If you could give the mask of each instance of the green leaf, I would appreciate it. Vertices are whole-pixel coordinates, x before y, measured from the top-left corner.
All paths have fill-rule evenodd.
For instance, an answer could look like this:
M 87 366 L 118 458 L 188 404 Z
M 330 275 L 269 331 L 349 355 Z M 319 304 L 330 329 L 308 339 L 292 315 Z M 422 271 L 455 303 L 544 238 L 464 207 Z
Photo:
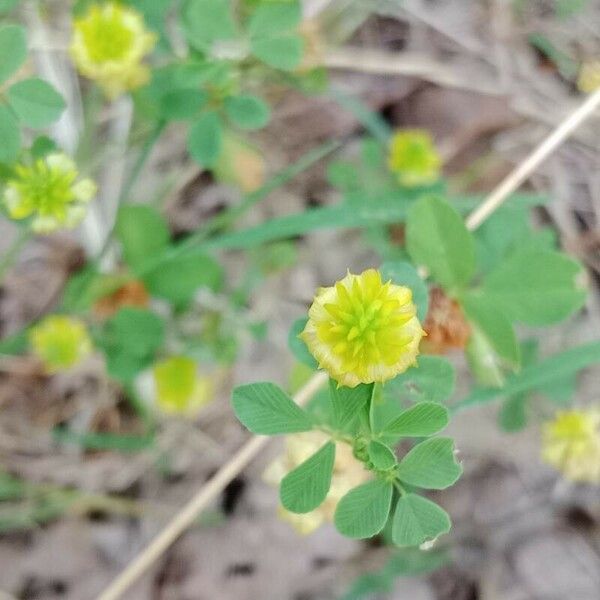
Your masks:
M 429 300 L 429 291 L 427 285 L 419 275 L 416 269 L 410 263 L 402 261 L 394 261 L 392 262 L 384 262 L 380 269 L 384 280 L 391 279 L 394 284 L 401 285 L 411 288 L 413 295 L 413 301 L 417 308 L 417 316 L 422 323 L 427 315 Z
M 409 369 L 385 384 L 384 389 L 384 395 L 391 397 L 407 397 L 419 402 L 423 401 L 444 402 L 453 394 L 455 387 L 456 374 L 453 365 L 445 358 L 424 355 L 419 357 L 417 366 Z
M 300 24 L 301 18 L 301 8 L 299 2 L 288 2 L 284 3 L 274 3 L 261 5 L 255 10 L 250 19 L 248 25 L 248 32 L 253 37 L 270 37 L 295 28 Z
M 304 341 L 298 336 L 304 329 L 308 319 L 303 317 L 296 320 L 293 323 L 288 336 L 288 346 L 297 360 L 309 367 L 316 370 L 318 368 L 318 364 L 316 360 L 310 352 Z
M 0 0 L 0 14 L 5 14 L 12 10 L 17 4 L 18 0 Z
M 475 272 L 475 246 L 473 237 L 467 229 L 460 215 L 447 201 L 435 196 L 428 196 L 417 201 L 410 209 L 406 225 L 406 241 L 407 249 L 414 262 L 427 268 L 432 277 L 442 285 L 446 290 L 451 291 L 465 287 L 471 280 Z
M 198 288 L 206 288 L 216 291 L 221 287 L 223 280 L 223 270 L 220 264 L 212 257 L 206 254 L 195 253 L 165 261 L 162 265 L 143 276 L 143 280 L 152 295 L 166 299 L 179 309 L 185 307 L 193 298 Z
M 308 431 L 312 429 L 312 422 L 308 415 L 299 407 L 275 384 L 265 382 L 245 385 L 237 387 L 233 391 L 232 401 L 234 410 L 237 417 L 252 433 L 264 435 L 270 435 Z
M 342 431 L 346 431 L 366 408 L 373 394 L 374 384 L 361 384 L 353 388 L 338 385 L 334 380 L 330 379 L 329 384 L 330 395 L 333 411 L 333 425 L 336 430 Z
M 380 532 L 385 525 L 390 511 L 393 487 L 391 483 L 381 480 L 374 480 L 361 485 L 351 490 L 339 501 L 335 513 L 334 520 L 337 530 L 345 536 L 356 539 L 369 538 Z
M 471 406 L 489 403 L 500 397 L 507 397 L 511 395 L 529 391 L 549 385 L 554 381 L 559 381 L 592 364 L 600 363 L 600 342 L 593 342 L 554 355 L 534 365 L 525 367 L 518 373 L 507 378 L 503 388 L 482 388 L 473 390 L 465 399 L 454 406 L 455 412 Z
M 160 112 L 163 117 L 168 120 L 185 120 L 194 118 L 202 107 L 207 103 L 208 97 L 206 93 L 198 89 L 180 89 L 165 93 L 160 99 Z
M 280 35 L 275 37 L 255 39 L 251 41 L 251 49 L 254 56 L 266 64 L 274 68 L 288 71 L 296 68 L 301 63 L 304 46 L 304 41 L 299 35 Z
M 252 95 L 241 95 L 229 97 L 225 101 L 225 110 L 227 115 L 232 122 L 240 128 L 249 130 L 256 129 L 263 127 L 267 124 L 270 118 L 270 107 L 261 99 Z
M 368 448 L 369 457 L 375 468 L 381 471 L 386 471 L 394 467 L 397 463 L 396 457 L 393 451 L 389 447 L 382 443 L 374 440 L 369 443 Z
M 383 432 L 385 434 L 395 435 L 403 437 L 424 437 L 434 435 L 446 427 L 449 421 L 449 417 L 447 409 L 437 402 L 421 402 L 404 411 L 384 427 Z
M 188 41 L 193 47 L 200 51 L 209 52 L 215 42 L 235 38 L 237 33 L 231 10 L 230 0 L 188 0 L 182 13 L 184 28 Z
M 507 432 L 514 432 L 522 430 L 527 425 L 527 415 L 526 411 L 527 403 L 527 395 L 519 394 L 510 397 L 503 403 L 499 415 L 499 423 L 503 430 Z
M 48 83 L 38 78 L 30 78 L 15 83 L 7 90 L 7 96 L 11 106 L 19 118 L 30 127 L 37 128 L 45 127 L 58 119 L 66 107 L 63 97 Z
M 190 128 L 188 139 L 188 149 L 192 157 L 204 167 L 209 168 L 213 166 L 217 160 L 220 154 L 222 145 L 222 127 L 221 122 L 218 116 L 215 112 L 207 112 Z
M 156 351 L 162 344 L 164 340 L 164 324 L 161 318 L 153 312 L 141 309 L 126 307 L 119 310 L 105 325 L 101 338 L 97 340 L 99 346 L 103 348 L 107 361 L 107 368 L 110 375 L 118 380 L 129 382 L 142 370 L 148 367 L 154 359 Z
M 58 147 L 55 141 L 50 138 L 46 136 L 38 136 L 34 141 L 31 146 L 30 151 L 33 158 L 37 159 L 46 156 L 51 153 L 56 151 Z
M 0 104 L 0 163 L 11 163 L 15 161 L 19 153 L 21 142 L 21 136 L 18 123 L 12 111 L 7 107 Z
M 280 492 L 280 499 L 283 506 L 288 510 L 295 513 L 307 513 L 318 507 L 325 499 L 329 491 L 335 458 L 335 444 L 330 441 L 303 463 L 284 477 L 281 483 Z
M 364 206 L 357 206 L 346 203 L 314 209 L 273 219 L 254 227 L 218 236 L 209 242 L 207 246 L 213 248 L 244 249 L 265 243 L 305 234 L 311 231 L 329 228 L 361 228 L 376 224 L 386 224 L 395 223 L 404 219 L 406 214 L 406 207 L 392 198 L 387 197 Z
M 444 489 L 455 483 L 462 473 L 462 468 L 456 461 L 454 453 L 454 441 L 449 438 L 432 438 L 420 443 L 410 450 L 401 461 L 397 472 L 398 478 L 407 484 L 426 489 Z
M 448 551 L 436 549 L 422 550 L 415 548 L 397 549 L 390 557 L 385 565 L 380 570 L 368 572 L 356 579 L 349 590 L 339 600 L 373 600 L 375 592 L 392 592 L 398 578 L 421 575 L 433 572 L 450 562 L 450 555 Z
M 16 72 L 23 64 L 27 56 L 27 44 L 25 31 L 23 27 L 15 25 L 5 25 L 0 28 L 0 83 L 4 82 Z
M 470 292 L 461 296 L 461 303 L 468 317 L 487 339 L 500 358 L 509 366 L 514 369 L 520 365 L 520 347 L 512 325 L 501 311 L 485 293 Z
M 416 494 L 406 494 L 398 500 L 393 520 L 392 531 L 392 541 L 398 546 L 418 546 L 428 541 L 436 539 L 440 535 L 448 532 L 452 526 L 449 516 L 443 509 L 433 502 Z
M 564 254 L 554 251 L 524 250 L 513 253 L 485 278 L 482 289 L 486 297 L 492 301 L 506 314 L 509 319 L 531 325 L 550 325 L 561 321 L 580 309 L 585 301 L 586 291 L 578 281 L 582 271 L 580 264 Z
M 146 204 L 122 204 L 118 212 L 115 227 L 115 234 L 121 244 L 125 262 L 134 270 L 143 263 L 147 258 L 164 249 L 169 245 L 170 233 L 166 222 L 160 213 L 154 208 Z

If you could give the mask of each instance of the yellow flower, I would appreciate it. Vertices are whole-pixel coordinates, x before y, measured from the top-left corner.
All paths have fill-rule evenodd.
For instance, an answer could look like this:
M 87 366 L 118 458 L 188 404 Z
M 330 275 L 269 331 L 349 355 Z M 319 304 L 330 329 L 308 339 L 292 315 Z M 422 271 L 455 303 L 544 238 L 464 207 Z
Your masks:
M 59 315 L 50 315 L 29 331 L 29 338 L 32 349 L 36 356 L 41 359 L 48 373 L 54 373 L 69 369 L 81 361 L 92 352 L 92 343 L 85 324 L 78 319 Z
M 335 460 L 330 489 L 325 501 L 316 509 L 308 513 L 301 514 L 291 513 L 281 506 L 279 512 L 282 518 L 287 521 L 301 534 L 308 534 L 327 522 L 332 522 L 336 507 L 339 501 L 349 490 L 366 481 L 369 477 L 369 473 L 360 462 L 355 459 L 350 446 L 342 443 L 337 443 Z M 324 434 L 316 431 L 291 435 L 286 438 L 285 453 L 268 466 L 263 475 L 264 480 L 275 487 L 279 485 L 285 475 L 306 460 L 326 443 L 330 439 Z
M 72 159 L 61 153 L 53 153 L 37 160 L 31 165 L 19 164 L 14 167 L 14 175 L 8 180 L 3 196 L 3 201 L 10 216 L 18 220 L 32 217 L 31 228 L 37 233 L 47 233 L 60 228 L 71 228 L 77 225 L 85 215 L 87 203 L 93 198 L 96 192 L 96 184 L 90 179 L 78 179 L 78 171 Z
M 600 60 L 595 60 L 583 63 L 580 69 L 577 82 L 577 86 L 580 91 L 584 93 L 589 93 L 593 92 L 600 87 Z
M 112 99 L 127 91 L 143 86 L 149 79 L 150 71 L 142 62 L 144 58 L 153 48 L 156 42 L 156 35 L 147 30 L 142 16 L 136 10 L 122 6 L 114 2 L 108 2 L 102 5 L 94 4 L 83 18 L 75 20 L 73 41 L 70 49 L 72 58 L 80 72 L 85 76 L 97 82 L 107 96 Z
M 543 431 L 543 443 L 542 456 L 545 462 L 562 472 L 567 479 L 577 482 L 600 483 L 600 409 L 572 410 L 559 412 L 554 420 L 545 424 Z
M 415 364 L 420 340 L 424 333 L 416 316 L 416 309 L 412 301 L 412 291 L 408 288 L 382 282 L 380 273 L 372 268 L 359 275 L 349 274 L 332 287 L 320 288 L 309 310 L 309 319 L 304 330 L 300 335 L 322 368 L 341 385 L 354 387 L 361 383 L 383 382 L 392 378 Z
M 210 378 L 199 375 L 196 362 L 190 358 L 182 356 L 174 356 L 158 363 L 153 367 L 153 372 L 156 389 L 156 396 L 158 405 L 164 412 L 193 415 L 201 408 L 212 400 L 213 394 L 213 384 Z
M 432 184 L 440 177 L 441 159 L 428 132 L 420 130 L 411 130 L 407 129 L 396 133 L 391 139 L 388 158 L 388 166 L 391 172 L 395 174 L 400 184 L 407 187 L 413 187 Z

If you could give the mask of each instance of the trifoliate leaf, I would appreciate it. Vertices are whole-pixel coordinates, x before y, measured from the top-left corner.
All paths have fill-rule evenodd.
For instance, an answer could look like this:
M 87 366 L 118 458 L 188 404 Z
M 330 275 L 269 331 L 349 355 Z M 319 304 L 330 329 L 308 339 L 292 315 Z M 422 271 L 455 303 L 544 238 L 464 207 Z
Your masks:
M 312 422 L 309 416 L 298 406 L 275 384 L 267 382 L 239 386 L 233 390 L 232 403 L 237 418 L 253 433 L 265 435 L 270 435 L 308 431 L 312 428 Z
M 454 453 L 454 441 L 449 438 L 431 438 L 416 445 L 400 462 L 397 473 L 399 479 L 407 484 L 426 489 L 444 489 L 455 483 L 462 473 L 462 467 L 456 461 Z
M 450 530 L 451 524 L 450 518 L 444 510 L 432 501 L 415 494 L 407 494 L 398 500 L 393 520 L 392 531 L 392 541 L 398 546 L 417 546 L 434 539 Z
M 335 524 L 339 532 L 348 537 L 356 539 L 369 538 L 380 532 L 386 524 L 390 510 L 393 487 L 391 483 L 381 480 L 374 480 L 359 486 L 349 491 L 340 501 L 337 506 L 334 518 Z
M 281 483 L 280 492 L 281 504 L 288 510 L 295 513 L 307 513 L 318 507 L 325 499 L 329 491 L 335 458 L 335 444 L 330 441 L 303 463 L 284 477 Z

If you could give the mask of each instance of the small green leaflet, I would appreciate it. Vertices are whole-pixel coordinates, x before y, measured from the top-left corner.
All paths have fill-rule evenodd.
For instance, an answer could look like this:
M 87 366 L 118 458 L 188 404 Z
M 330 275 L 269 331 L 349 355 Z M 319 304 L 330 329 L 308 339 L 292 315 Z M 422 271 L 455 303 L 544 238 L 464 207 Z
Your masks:
M 273 37 L 256 39 L 251 41 L 251 49 L 253 54 L 260 60 L 269 66 L 278 69 L 289 71 L 297 67 L 301 61 L 304 47 L 304 40 L 298 35 L 293 35 L 281 35 Z
M 343 431 L 350 427 L 359 416 L 366 408 L 372 396 L 374 388 L 374 384 L 361 384 L 353 388 L 338 385 L 336 381 L 329 379 L 329 385 L 330 395 L 333 411 L 334 426 L 336 430 Z
M 404 411 L 396 418 L 386 425 L 383 430 L 383 434 L 389 434 L 404 437 L 424 437 L 434 435 L 446 427 L 449 421 L 449 417 L 447 409 L 439 403 L 433 402 L 421 402 Z
M 392 541 L 398 546 L 418 546 L 427 541 L 434 539 L 450 530 L 451 524 L 449 516 L 443 509 L 433 502 L 416 494 L 406 494 L 398 500 L 393 520 L 392 531 Z
M 0 163 L 11 163 L 17 158 L 21 143 L 21 136 L 18 123 L 12 111 L 9 107 L 0 104 L 0 140 L 3 140 L 0 144 Z
M 272 435 L 308 431 L 312 429 L 312 421 L 308 415 L 288 397 L 286 393 L 273 383 L 263 382 L 239 386 L 233 390 L 232 402 L 236 416 L 252 433 L 264 435 Z
M 209 168 L 213 166 L 217 160 L 220 154 L 222 146 L 222 126 L 218 113 L 210 111 L 205 113 L 194 123 L 190 129 L 188 137 L 188 149 L 191 156 L 204 167 Z
M 400 462 L 397 473 L 399 479 L 410 485 L 426 489 L 444 489 L 455 483 L 462 473 L 462 467 L 456 461 L 454 453 L 454 441 L 449 438 L 432 438 L 420 443 L 410 450 Z
M 586 290 L 578 280 L 582 272 L 582 268 L 580 264 L 563 253 L 547 250 L 526 250 L 514 252 L 484 279 L 482 290 L 487 298 L 493 301 L 512 320 L 535 326 L 558 323 L 580 309 L 586 299 Z
M 339 532 L 348 537 L 356 539 L 370 538 L 382 530 L 388 518 L 390 510 L 393 488 L 391 483 L 378 479 L 361 485 L 349 491 L 340 501 L 337 506 L 334 518 L 335 525 Z
M 38 78 L 31 78 L 14 83 L 7 91 L 7 96 L 11 106 L 21 121 L 30 127 L 37 128 L 45 127 L 58 119 L 66 107 L 64 99 L 49 83 Z
M 225 100 L 225 112 L 231 121 L 240 128 L 249 130 L 261 128 L 267 124 L 270 118 L 270 108 L 263 100 L 255 96 L 249 95 L 231 96 Z
M 427 286 L 416 270 L 410 263 L 403 261 L 384 262 L 380 269 L 384 281 L 390 279 L 394 284 L 408 287 L 412 290 L 413 300 L 417 308 L 417 316 L 422 323 L 427 315 L 429 300 L 429 291 Z
M 513 369 L 519 368 L 520 363 L 520 347 L 512 325 L 503 313 L 485 293 L 469 292 L 461 296 L 460 301 L 468 317 L 479 329 L 481 334 L 486 337 L 490 345 L 507 365 Z
M 464 288 L 471 280 L 475 273 L 475 245 L 473 237 L 466 227 L 461 216 L 447 201 L 435 196 L 426 196 L 414 203 L 409 212 L 406 225 L 406 243 L 408 252 L 415 263 L 426 267 L 433 278 L 448 291 Z
M 21 66 L 27 58 L 27 44 L 25 31 L 23 27 L 15 25 L 5 25 L 0 28 L 0 83 L 2 83 L 12 76 Z
M 397 464 L 396 456 L 390 448 L 384 444 L 375 440 L 374 440 L 369 443 L 368 449 L 369 457 L 375 468 L 380 471 L 387 471 Z
M 209 52 L 215 42 L 232 39 L 236 36 L 236 28 L 232 14 L 230 0 L 187 0 L 182 17 L 188 41 L 195 49 L 205 52 Z
M 136 204 L 124 204 L 119 208 L 115 226 L 115 231 L 117 238 L 121 244 L 125 261 L 134 270 L 144 262 L 150 256 L 162 250 L 169 245 L 170 233 L 166 222 L 160 213 L 154 208 L 148 205 Z
M 301 18 L 301 8 L 299 2 L 295 2 L 260 4 L 253 13 L 248 24 L 248 31 L 251 37 L 271 37 L 296 28 L 300 24 Z
M 303 463 L 284 477 L 281 483 L 280 492 L 281 504 L 288 510 L 295 513 L 306 513 L 315 509 L 325 500 L 330 487 L 335 458 L 335 444 L 330 441 Z
M 441 357 L 431 356 L 419 356 L 417 366 L 409 369 L 383 386 L 385 397 L 400 399 L 405 397 L 418 402 L 425 401 L 444 402 L 454 393 L 456 376 L 454 367 L 448 360 Z

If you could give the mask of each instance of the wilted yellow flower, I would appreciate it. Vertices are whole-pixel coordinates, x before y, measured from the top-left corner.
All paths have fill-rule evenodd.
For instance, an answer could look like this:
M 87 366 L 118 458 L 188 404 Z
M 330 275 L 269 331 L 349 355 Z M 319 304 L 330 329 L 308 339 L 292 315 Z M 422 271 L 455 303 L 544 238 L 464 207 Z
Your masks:
M 213 394 L 212 380 L 208 377 L 199 375 L 196 362 L 190 358 L 182 356 L 174 356 L 158 363 L 153 367 L 153 372 L 156 389 L 157 404 L 164 412 L 193 415 L 201 408 L 212 400 Z
M 600 409 L 560 411 L 554 420 L 545 424 L 543 432 L 543 445 L 542 454 L 544 461 L 561 471 L 567 479 L 577 482 L 600 483 Z
M 403 130 L 394 134 L 390 143 L 388 159 L 388 166 L 391 172 L 395 174 L 401 185 L 408 187 L 427 185 L 434 183 L 440 177 L 441 159 L 428 132 L 421 130 Z
M 66 316 L 52 315 L 47 317 L 29 331 L 29 338 L 33 351 L 42 361 L 48 373 L 54 373 L 69 369 L 81 361 L 92 352 L 92 342 L 84 323 L 78 319 Z
M 359 275 L 349 274 L 333 286 L 319 289 L 309 312 L 309 319 L 304 330 L 300 335 L 322 368 L 341 385 L 354 387 L 361 383 L 383 382 L 394 377 L 416 363 L 419 343 L 424 333 L 416 316 L 416 309 L 412 301 L 412 293 L 409 288 L 382 282 L 380 273 L 372 268 Z
M 584 93 L 589 93 L 593 92 L 600 87 L 600 60 L 595 60 L 583 63 L 580 69 L 577 82 L 577 86 L 580 91 Z
M 79 71 L 85 76 L 97 82 L 109 98 L 113 99 L 126 91 L 135 89 L 143 85 L 149 80 L 150 72 L 147 66 L 142 63 L 144 58 L 153 48 L 156 42 L 156 35 L 146 29 L 142 15 L 135 10 L 113 2 L 93 5 L 85 16 L 74 21 L 74 33 L 71 49 L 71 56 Z
M 7 182 L 3 196 L 3 201 L 10 216 L 15 219 L 23 219 L 32 217 L 31 228 L 38 233 L 47 233 L 60 228 L 71 228 L 77 225 L 85 215 L 87 203 L 93 198 L 96 192 L 96 184 L 90 179 L 78 179 L 77 167 L 71 158 L 62 153 L 53 153 L 37 160 L 31 165 L 19 164 L 14 167 L 14 174 Z
M 309 534 L 326 522 L 332 522 L 337 504 L 342 497 L 351 489 L 365 482 L 369 477 L 369 472 L 364 468 L 363 464 L 355 459 L 350 446 L 343 443 L 336 443 L 336 455 L 329 493 L 323 503 L 316 509 L 308 513 L 298 514 L 290 512 L 280 506 L 280 514 L 282 518 L 290 523 L 299 533 Z M 285 452 L 266 468 L 263 476 L 264 480 L 271 485 L 278 486 L 285 475 L 305 461 L 324 445 L 329 439 L 325 434 L 318 431 L 287 435 Z

